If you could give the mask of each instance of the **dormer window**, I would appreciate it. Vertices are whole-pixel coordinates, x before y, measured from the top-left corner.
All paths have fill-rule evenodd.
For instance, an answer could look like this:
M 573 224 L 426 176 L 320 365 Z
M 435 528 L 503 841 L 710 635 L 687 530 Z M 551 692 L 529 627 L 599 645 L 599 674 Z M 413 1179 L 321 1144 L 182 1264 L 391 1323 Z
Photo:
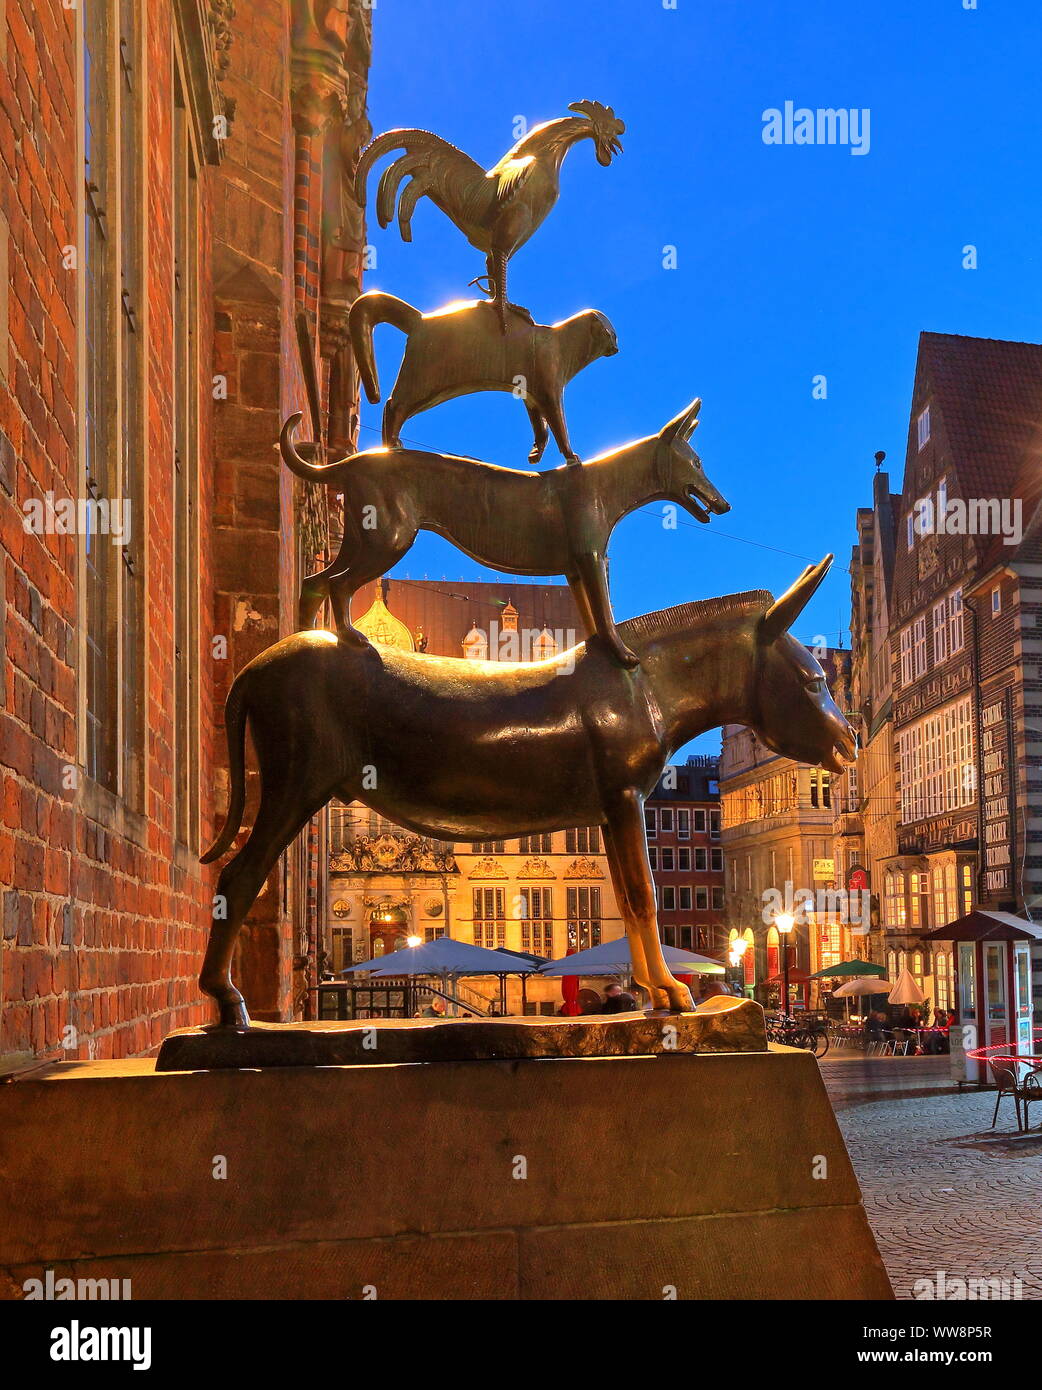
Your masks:
M 550 659 L 557 655 L 557 644 L 553 634 L 545 627 L 537 636 L 532 647 L 532 659 L 537 662 Z
M 917 425 L 918 450 L 921 451 L 929 440 L 931 431 L 930 412 L 929 405 L 918 415 Z
M 487 634 L 476 627 L 472 627 L 463 640 L 463 654 L 466 659 L 477 661 L 488 661 L 489 650 Z

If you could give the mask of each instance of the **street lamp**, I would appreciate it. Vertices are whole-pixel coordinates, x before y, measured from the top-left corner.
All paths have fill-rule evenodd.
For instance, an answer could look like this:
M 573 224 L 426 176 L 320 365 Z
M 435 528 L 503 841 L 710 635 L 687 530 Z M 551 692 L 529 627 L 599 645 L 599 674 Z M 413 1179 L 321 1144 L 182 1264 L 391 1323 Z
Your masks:
M 789 986 L 789 976 L 788 935 L 792 932 L 795 922 L 793 915 L 789 913 L 782 913 L 775 916 L 775 925 L 782 937 L 783 967 L 783 1014 L 788 1015 L 790 1007 Z
M 745 937 L 736 937 L 731 943 L 728 957 L 733 970 L 738 971 L 742 969 L 743 958 L 749 943 Z M 744 971 L 740 981 L 743 987 L 744 994 Z
M 421 937 L 414 935 L 407 937 L 406 945 L 409 947 L 418 947 L 421 943 Z

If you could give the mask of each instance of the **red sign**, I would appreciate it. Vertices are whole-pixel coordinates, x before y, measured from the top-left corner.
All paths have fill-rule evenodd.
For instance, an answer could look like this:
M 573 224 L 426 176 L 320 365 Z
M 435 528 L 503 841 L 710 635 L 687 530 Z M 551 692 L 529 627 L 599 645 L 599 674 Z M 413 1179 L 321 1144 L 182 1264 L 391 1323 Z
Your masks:
M 867 870 L 860 866 L 853 866 L 848 873 L 847 885 L 848 891 L 860 892 L 868 890 L 869 885 L 869 879 Z

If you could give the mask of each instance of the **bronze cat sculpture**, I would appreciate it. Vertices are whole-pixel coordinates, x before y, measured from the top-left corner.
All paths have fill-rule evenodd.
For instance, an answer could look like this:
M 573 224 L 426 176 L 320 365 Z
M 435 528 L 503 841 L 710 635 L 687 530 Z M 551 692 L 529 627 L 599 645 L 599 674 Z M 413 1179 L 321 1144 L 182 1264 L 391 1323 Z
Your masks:
M 701 522 L 728 511 L 730 506 L 706 476 L 698 456 L 688 443 L 702 403 L 697 399 L 659 432 L 576 466 L 565 465 L 542 473 L 513 470 L 480 461 L 405 449 L 365 451 L 325 466 L 308 460 L 291 443 L 300 415 L 292 415 L 283 427 L 280 444 L 284 461 L 297 476 L 334 486 L 344 497 L 344 537 L 334 562 L 303 580 L 299 610 L 300 627 L 310 628 L 326 596 L 332 601 L 339 640 L 364 645 L 365 640 L 351 624 L 351 599 L 361 585 L 384 574 L 408 552 L 421 528 L 441 534 L 481 564 L 509 573 L 531 575 L 565 574 L 588 636 L 601 639 L 621 664 L 632 667 L 639 659 L 619 635 L 611 610 L 606 571 L 606 546 L 617 521 L 645 503 L 662 500 L 684 508 Z
M 670 973 L 662 957 L 642 809 L 673 752 L 705 730 L 727 723 L 747 724 L 778 755 L 840 771 L 855 752 L 855 736 L 829 694 L 821 666 L 787 630 L 818 586 L 832 557 L 806 570 L 782 599 L 760 591 L 686 604 L 624 622 L 620 630 L 639 657 L 639 670 L 621 670 L 603 646 L 587 643 L 547 661 L 524 664 L 484 663 L 339 642 L 327 631 L 301 632 L 282 640 L 251 661 L 234 680 L 224 708 L 230 771 L 229 807 L 223 828 L 202 862 L 212 862 L 229 850 L 243 820 L 246 795 L 245 746 L 248 725 L 259 762 L 261 797 L 249 839 L 221 870 L 200 986 L 218 1002 L 222 1026 L 248 1027 L 246 1004 L 231 980 L 230 965 L 238 930 L 278 858 L 308 820 L 332 798 L 361 802 L 409 831 L 447 841 L 513 837 L 581 825 L 602 825 L 611 875 L 629 940 L 635 980 L 651 993 L 655 1007 L 690 1010 L 691 994 Z
M 588 309 L 554 325 L 535 324 L 510 309 L 503 334 L 495 308 L 489 301 L 460 302 L 426 315 L 395 296 L 374 290 L 357 297 L 349 313 L 349 332 L 366 397 L 375 405 L 381 398 L 373 347 L 373 329 L 379 323 L 389 322 L 407 335 L 405 355 L 382 418 L 382 442 L 386 447 L 401 448 L 400 431 L 409 418 L 457 396 L 488 390 L 512 392 L 525 403 L 533 429 L 534 445 L 527 458 L 533 465 L 541 459 L 550 432 L 563 456 L 573 464 L 581 461 L 570 444 L 563 408 L 563 392 L 571 378 L 597 358 L 618 353 L 616 332 L 603 314 Z

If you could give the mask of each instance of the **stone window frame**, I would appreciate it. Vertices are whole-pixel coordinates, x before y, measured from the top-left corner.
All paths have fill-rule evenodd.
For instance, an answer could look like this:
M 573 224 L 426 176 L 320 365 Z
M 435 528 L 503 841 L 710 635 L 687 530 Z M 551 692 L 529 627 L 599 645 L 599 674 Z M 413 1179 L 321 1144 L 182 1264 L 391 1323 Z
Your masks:
M 199 237 L 201 156 L 192 106 L 190 79 L 181 39 L 175 27 L 171 37 L 171 179 L 173 268 L 171 281 L 173 377 L 171 399 L 173 449 L 170 461 L 172 497 L 173 689 L 173 792 L 176 841 L 191 848 L 198 847 L 200 810 L 199 711 L 200 688 L 199 502 L 200 365 L 200 252 Z
M 930 407 L 928 403 L 919 413 L 916 420 L 918 452 L 922 450 L 931 439 L 931 420 Z
M 145 288 L 148 261 L 146 52 L 143 17 L 133 0 L 94 0 L 78 7 L 76 22 L 77 84 L 77 152 L 85 174 L 77 192 L 77 278 L 78 478 L 84 497 L 130 505 L 121 518 L 127 534 L 114 546 L 111 535 L 77 536 L 77 758 L 94 802 L 102 809 L 107 795 L 119 799 L 123 810 L 141 814 L 147 802 L 147 654 L 145 648 L 148 438 L 147 423 L 147 306 Z

